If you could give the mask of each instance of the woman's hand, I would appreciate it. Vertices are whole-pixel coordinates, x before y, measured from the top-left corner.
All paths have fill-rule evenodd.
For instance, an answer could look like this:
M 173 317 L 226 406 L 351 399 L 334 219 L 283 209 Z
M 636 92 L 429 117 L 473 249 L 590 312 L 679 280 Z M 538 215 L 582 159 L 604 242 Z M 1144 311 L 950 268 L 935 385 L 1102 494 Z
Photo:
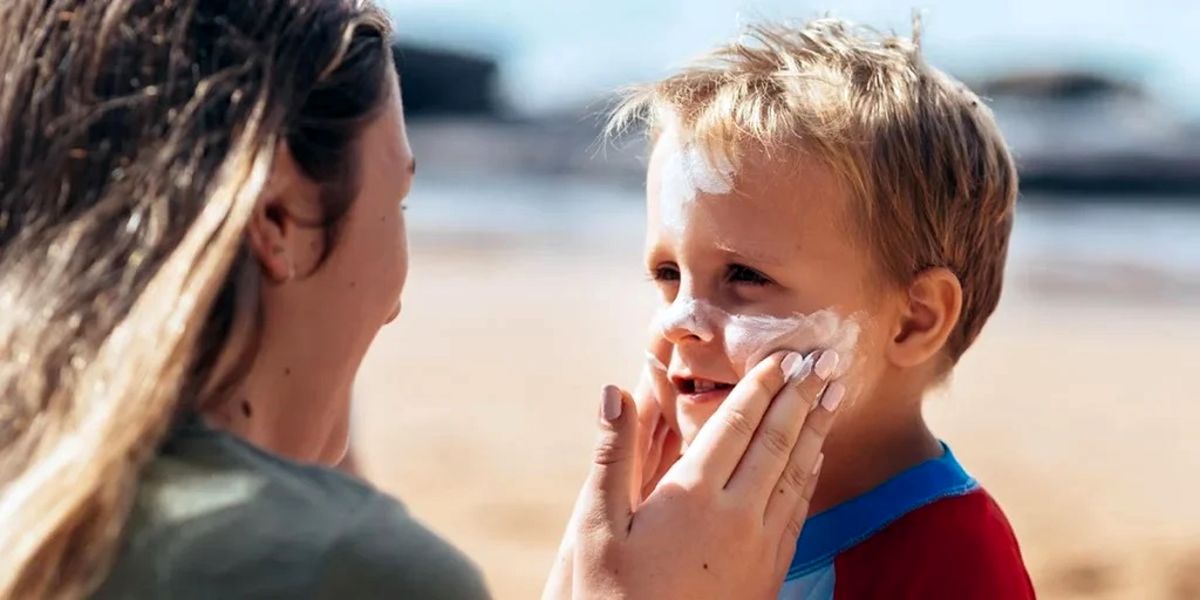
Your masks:
M 546 589 L 546 597 L 603 598 L 774 598 L 782 584 L 807 512 L 820 464 L 820 449 L 832 421 L 832 414 L 816 404 L 826 382 L 799 367 L 801 358 L 793 353 L 785 359 L 777 354 L 755 367 L 733 390 L 682 457 L 674 463 L 642 503 L 637 502 L 636 486 L 640 486 L 638 419 L 631 397 L 612 387 L 606 389 L 601 412 L 601 433 L 589 478 L 582 491 L 569 527 L 557 571 Z M 784 371 L 809 373 L 785 385 Z
M 653 374 L 648 367 L 643 372 L 634 393 L 633 398 L 637 414 L 637 436 L 635 444 L 634 463 L 630 480 L 631 506 L 638 506 L 650 493 L 662 477 L 680 456 L 682 439 L 666 420 L 657 401 Z M 543 600 L 559 600 L 571 598 L 572 578 L 574 564 L 575 536 L 581 509 L 584 505 L 582 492 L 559 548 L 556 560 L 543 592 Z
M 638 453 L 636 457 L 635 481 L 641 482 L 635 499 L 638 504 L 650 494 L 667 471 L 680 457 L 682 449 L 682 439 L 677 426 L 663 411 L 658 399 L 660 393 L 667 393 L 668 382 L 665 371 L 665 362 L 670 361 L 673 345 L 655 331 L 651 337 L 647 351 L 648 363 L 634 392 L 633 397 L 638 415 Z
M 681 457 L 682 447 L 682 439 L 677 429 L 667 420 L 656 397 L 652 375 L 647 369 L 633 394 L 633 399 L 638 415 L 638 438 L 633 481 L 639 485 L 634 488 L 634 501 L 637 506 L 651 493 L 668 470 Z

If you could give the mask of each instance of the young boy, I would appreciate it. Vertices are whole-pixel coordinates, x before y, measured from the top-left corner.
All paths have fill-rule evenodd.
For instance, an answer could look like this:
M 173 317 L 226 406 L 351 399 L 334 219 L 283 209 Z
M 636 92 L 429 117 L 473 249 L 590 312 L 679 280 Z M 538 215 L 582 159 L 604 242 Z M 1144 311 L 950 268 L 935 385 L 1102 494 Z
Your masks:
M 750 365 L 770 351 L 785 348 L 821 356 L 823 372 L 835 372 L 824 401 L 843 405 L 827 443 L 818 490 L 780 598 L 792 599 L 899 598 L 1026 598 L 1034 596 L 1014 535 L 1001 509 L 928 428 L 921 414 L 924 393 L 941 382 L 976 338 L 998 301 L 1017 190 L 1015 167 L 990 112 L 970 90 L 922 61 L 917 43 L 826 19 L 796 27 L 762 26 L 668 79 L 634 91 L 617 113 L 615 126 L 645 120 L 654 143 L 648 174 L 647 268 L 663 296 L 651 358 L 655 398 L 665 421 L 686 446 Z

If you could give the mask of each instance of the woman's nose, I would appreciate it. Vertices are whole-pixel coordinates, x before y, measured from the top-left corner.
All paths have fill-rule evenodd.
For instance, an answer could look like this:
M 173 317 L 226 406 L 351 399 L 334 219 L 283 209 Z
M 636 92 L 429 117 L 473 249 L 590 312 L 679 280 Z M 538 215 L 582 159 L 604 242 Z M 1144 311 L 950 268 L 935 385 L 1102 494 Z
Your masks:
M 657 326 L 662 336 L 673 344 L 677 345 L 689 340 L 707 342 L 712 341 L 715 336 L 715 320 L 717 309 L 693 298 L 680 296 L 672 304 L 660 310 L 656 320 Z

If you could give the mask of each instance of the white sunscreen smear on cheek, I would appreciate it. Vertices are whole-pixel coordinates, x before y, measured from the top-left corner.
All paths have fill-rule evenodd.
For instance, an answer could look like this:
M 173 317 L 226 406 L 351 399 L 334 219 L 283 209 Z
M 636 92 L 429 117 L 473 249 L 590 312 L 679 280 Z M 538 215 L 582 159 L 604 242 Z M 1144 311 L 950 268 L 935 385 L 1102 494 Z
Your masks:
M 810 314 L 796 314 L 786 317 L 762 316 L 731 314 L 709 303 L 689 298 L 680 300 L 660 310 L 655 319 L 655 328 L 665 337 L 678 337 L 681 332 L 695 336 L 704 342 L 713 341 L 715 331 L 722 331 L 725 354 L 744 373 L 773 352 L 787 350 L 807 353 L 816 350 L 835 350 L 840 358 L 834 377 L 842 376 L 851 366 L 861 327 L 855 317 L 844 317 L 829 309 Z M 647 358 L 655 368 L 665 371 L 667 367 L 649 353 Z
M 788 350 L 807 353 L 816 350 L 835 350 L 840 358 L 834 377 L 844 374 L 851 365 L 860 330 L 859 324 L 855 318 L 844 318 L 833 311 L 826 309 L 808 315 L 798 314 L 786 317 L 731 315 L 729 324 L 725 328 L 725 345 L 727 354 L 733 363 L 743 365 L 743 373 L 748 371 L 772 353 L 781 350 Z

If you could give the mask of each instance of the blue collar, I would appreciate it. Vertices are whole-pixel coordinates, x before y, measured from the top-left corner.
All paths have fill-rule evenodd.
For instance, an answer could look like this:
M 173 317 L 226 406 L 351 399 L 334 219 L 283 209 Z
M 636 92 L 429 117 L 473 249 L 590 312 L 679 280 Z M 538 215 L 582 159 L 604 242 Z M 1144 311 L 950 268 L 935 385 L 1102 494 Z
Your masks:
M 898 474 L 866 493 L 829 509 L 808 519 L 804 527 L 787 579 L 798 578 L 830 563 L 837 555 L 864 540 L 911 511 L 947 497 L 963 495 L 979 488 L 977 481 L 962 468 L 947 445 L 943 443 L 944 456 L 924 462 Z

